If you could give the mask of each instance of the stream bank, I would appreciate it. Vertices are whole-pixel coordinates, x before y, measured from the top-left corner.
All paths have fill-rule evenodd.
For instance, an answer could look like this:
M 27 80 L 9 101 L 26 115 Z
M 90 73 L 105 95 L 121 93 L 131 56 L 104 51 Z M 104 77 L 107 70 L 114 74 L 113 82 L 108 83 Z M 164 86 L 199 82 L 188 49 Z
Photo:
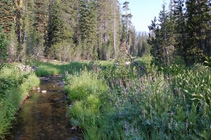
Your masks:
M 23 105 L 18 115 L 16 123 L 12 131 L 12 135 L 6 139 L 10 140 L 81 140 L 82 138 L 81 134 L 77 131 L 71 129 L 69 120 L 71 119 L 66 116 L 67 110 L 66 97 L 64 93 L 64 84 L 62 80 L 61 75 L 53 76 L 47 78 L 45 77 L 41 77 L 40 90 L 39 88 L 36 90 L 31 92 L 30 97 Z

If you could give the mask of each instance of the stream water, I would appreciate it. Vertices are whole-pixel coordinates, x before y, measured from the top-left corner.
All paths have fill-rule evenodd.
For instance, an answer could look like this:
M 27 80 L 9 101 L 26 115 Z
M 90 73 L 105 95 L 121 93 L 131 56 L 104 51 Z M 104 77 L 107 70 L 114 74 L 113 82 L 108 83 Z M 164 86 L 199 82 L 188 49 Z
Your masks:
M 49 79 L 41 80 L 40 87 L 40 92 L 36 91 L 31 93 L 29 99 L 25 101 L 20 111 L 15 125 L 12 131 L 12 134 L 8 140 L 81 140 L 81 135 L 76 131 L 71 129 L 70 122 L 69 123 L 70 118 L 67 118 L 66 114 L 67 112 L 67 106 L 64 99 L 64 92 L 63 94 L 64 86 L 60 85 L 61 81 L 61 77 L 52 77 Z M 46 93 L 42 93 L 43 89 L 47 91 Z

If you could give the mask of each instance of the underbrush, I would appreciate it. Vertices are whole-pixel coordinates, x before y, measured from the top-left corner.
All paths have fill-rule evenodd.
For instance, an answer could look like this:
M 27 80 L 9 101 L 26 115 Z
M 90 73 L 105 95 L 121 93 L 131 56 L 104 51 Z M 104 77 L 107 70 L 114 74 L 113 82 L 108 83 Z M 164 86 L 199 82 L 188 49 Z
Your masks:
M 98 69 L 94 72 L 88 72 L 86 71 L 74 76 L 69 75 L 67 78 L 66 92 L 68 92 L 68 96 L 73 102 L 69 109 L 69 113 L 72 117 L 71 123 L 76 126 L 79 126 L 84 132 L 84 136 L 86 140 L 103 139 L 132 139 L 147 139 L 151 140 L 178 139 L 211 139 L 211 82 L 211 72 L 209 68 L 197 64 L 195 67 L 187 68 L 182 71 L 174 67 L 174 71 L 168 71 L 169 78 L 165 73 L 153 70 L 150 75 L 142 75 L 137 72 L 135 67 L 130 68 L 119 66 L 115 68 L 110 67 L 104 70 Z M 173 73 L 171 76 L 169 72 Z
M 27 95 L 31 89 L 39 84 L 39 80 L 34 73 L 31 73 L 26 71 L 22 71 L 18 68 L 20 64 L 16 65 L 8 65 L 1 69 L 0 74 L 0 139 L 3 139 L 5 135 L 9 133 L 10 132 L 8 131 L 11 126 L 12 121 L 16 118 L 14 116 L 22 101 Z

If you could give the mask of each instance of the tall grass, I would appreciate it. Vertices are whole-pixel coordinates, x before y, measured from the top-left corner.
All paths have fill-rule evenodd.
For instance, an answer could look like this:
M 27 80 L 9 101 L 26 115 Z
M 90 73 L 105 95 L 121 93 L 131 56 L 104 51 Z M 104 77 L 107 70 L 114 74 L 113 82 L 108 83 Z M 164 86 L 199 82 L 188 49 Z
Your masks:
M 72 100 L 74 100 L 73 105 L 71 105 L 69 114 L 72 116 L 72 124 L 78 126 L 84 130 L 84 137 L 91 140 L 96 139 L 147 139 L 151 140 L 178 139 L 210 139 L 211 125 L 211 107 L 210 103 L 211 99 L 211 95 L 210 91 L 211 87 L 210 78 L 211 73 L 210 69 L 202 66 L 195 66 L 195 67 L 183 70 L 175 70 L 171 77 L 166 77 L 166 74 L 162 72 L 151 71 L 151 75 L 139 75 L 135 68 L 125 67 L 119 66 L 117 67 L 102 70 L 98 69 L 94 73 L 90 72 L 82 72 L 79 75 L 69 76 L 66 88 L 66 92 L 68 92 L 68 97 Z M 98 90 L 103 88 L 103 90 Z
M 0 139 L 3 139 L 5 135 L 9 133 L 9 131 L 8 131 L 11 126 L 12 121 L 16 118 L 14 116 L 22 101 L 26 96 L 29 93 L 30 89 L 38 85 L 39 84 L 39 80 L 35 75 L 35 74 L 28 72 L 23 72 L 19 69 L 17 65 L 9 65 L 11 66 L 4 67 L 0 72 L 0 84 L 1 82 L 0 91 Z

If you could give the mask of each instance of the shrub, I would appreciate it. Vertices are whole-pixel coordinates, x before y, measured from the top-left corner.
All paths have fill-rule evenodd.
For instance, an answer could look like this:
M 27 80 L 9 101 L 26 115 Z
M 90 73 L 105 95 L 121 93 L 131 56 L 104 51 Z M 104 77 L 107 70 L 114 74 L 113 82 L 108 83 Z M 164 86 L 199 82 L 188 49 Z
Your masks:
M 88 95 L 92 94 L 99 95 L 106 91 L 107 89 L 106 85 L 104 83 L 101 79 L 98 79 L 97 75 L 93 73 L 90 73 L 86 71 L 85 71 L 81 73 L 81 75 L 74 74 L 76 75 L 72 76 L 72 75 L 67 76 L 66 81 L 69 84 L 65 87 L 65 91 L 68 93 L 68 97 L 72 100 L 79 100 L 87 98 Z
M 68 75 L 65 81 L 69 84 L 65 86 L 65 90 L 68 94 L 68 97 L 72 100 L 74 100 L 73 105 L 70 106 L 69 110 L 70 110 L 68 114 L 72 117 L 72 124 L 80 126 L 80 128 L 83 128 L 90 125 L 95 124 L 96 119 L 96 113 L 97 115 L 101 106 L 102 108 L 102 100 L 100 100 L 100 96 L 106 92 L 107 92 L 107 88 L 106 84 L 101 80 L 103 79 L 99 79 L 96 74 L 86 71 L 85 71 L 77 75 L 73 75 L 75 76 Z
M 29 94 L 30 89 L 38 85 L 39 84 L 39 80 L 35 75 L 35 74 L 27 72 L 23 72 L 16 66 L 18 65 L 9 65 L 7 66 L 2 68 L 0 72 L 0 80 L 1 84 L 0 89 L 0 140 L 2 137 L 2 140 L 7 133 L 8 135 L 8 131 L 11 126 L 11 122 L 16 118 L 14 116 L 22 101 L 26 96 L 28 92 Z

